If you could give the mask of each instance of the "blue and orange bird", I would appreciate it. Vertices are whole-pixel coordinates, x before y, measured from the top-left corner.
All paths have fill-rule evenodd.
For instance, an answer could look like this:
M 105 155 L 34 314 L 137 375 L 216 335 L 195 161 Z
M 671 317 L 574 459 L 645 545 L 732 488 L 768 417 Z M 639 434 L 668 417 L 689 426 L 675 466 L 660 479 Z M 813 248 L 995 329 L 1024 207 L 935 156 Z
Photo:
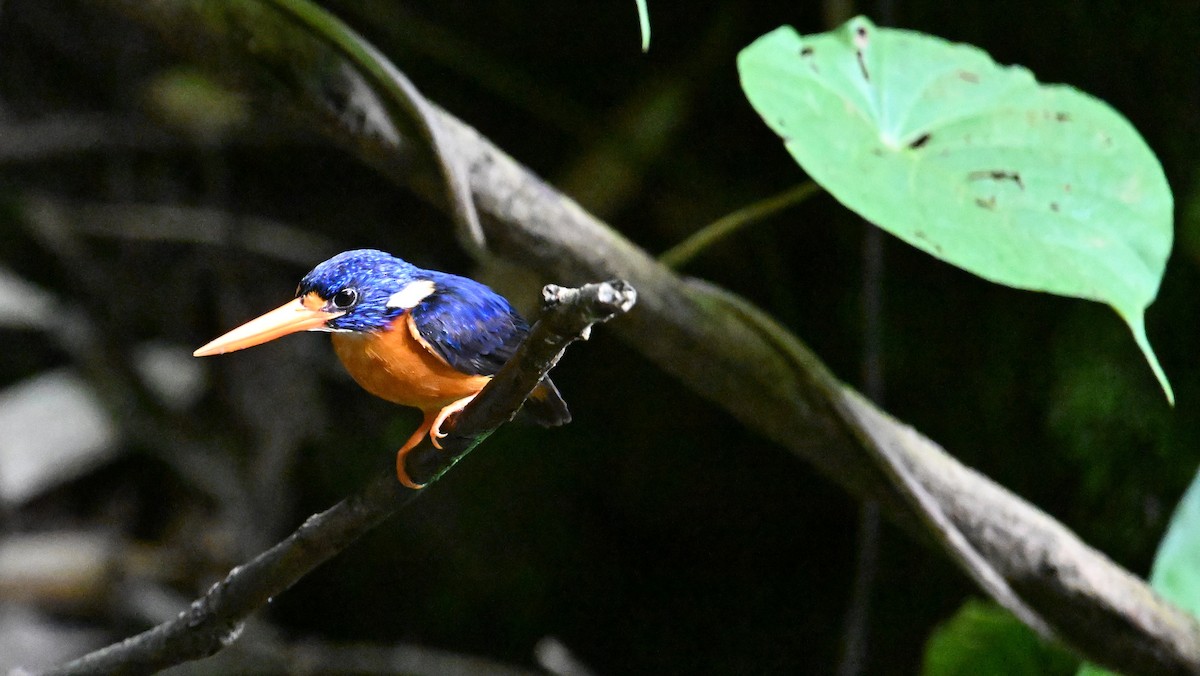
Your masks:
M 396 467 L 399 482 L 411 488 L 422 487 L 411 480 L 405 467 L 405 456 L 428 434 L 434 446 L 441 449 L 442 427 L 448 417 L 462 410 L 504 365 L 530 330 L 526 322 L 503 297 L 477 281 L 451 274 L 422 269 L 382 251 L 366 249 L 343 252 L 319 264 L 300 281 L 295 299 L 213 340 L 194 352 L 194 356 L 209 356 L 247 348 L 299 331 L 330 331 L 335 352 L 353 379 L 369 393 L 396 404 L 417 408 L 425 414 L 422 424 L 397 452 Z M 552 381 L 545 377 L 522 407 L 525 415 L 542 426 L 558 426 L 570 421 L 569 409 Z

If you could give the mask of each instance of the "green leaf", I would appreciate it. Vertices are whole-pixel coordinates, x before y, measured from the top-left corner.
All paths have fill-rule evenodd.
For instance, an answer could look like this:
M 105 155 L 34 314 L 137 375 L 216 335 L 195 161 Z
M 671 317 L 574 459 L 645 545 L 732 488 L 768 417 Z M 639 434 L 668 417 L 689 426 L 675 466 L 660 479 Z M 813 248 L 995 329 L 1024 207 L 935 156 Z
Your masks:
M 1119 676 L 1121 675 L 1107 670 L 1090 663 L 1082 664 L 1076 673 L 1076 676 Z
M 1007 611 L 993 603 L 969 599 L 951 619 L 937 628 L 926 643 L 921 676 L 1051 676 L 1055 674 L 1069 674 L 1077 662 L 1061 648 L 1044 644 L 1037 635 Z
M 650 43 L 650 26 L 648 10 L 646 0 L 635 0 L 639 18 L 639 24 L 642 40 L 642 51 L 647 53 Z
M 803 37 L 787 26 L 766 34 L 741 52 L 738 62 L 742 85 L 751 103 L 807 173 L 847 207 L 910 244 L 988 280 L 1014 287 L 1098 301 L 1111 305 L 1125 321 L 1171 402 L 1172 390 L 1145 336 L 1143 313 L 1156 295 L 1172 242 L 1172 195 L 1157 159 L 1131 124 L 1103 102 L 1066 85 L 1040 85 L 1024 67 L 1000 67 L 981 49 L 914 32 L 878 28 L 860 16 L 835 31 Z
M 1150 578 L 1151 585 L 1164 597 L 1195 616 L 1200 617 L 1200 474 L 1198 474 L 1184 495 L 1176 509 L 1167 532 L 1159 546 Z
M 1150 584 L 1167 600 L 1196 617 L 1200 617 L 1200 474 L 1196 475 L 1177 507 L 1167 531 L 1158 548 L 1150 577 Z M 1088 664 L 1079 669 L 1078 676 L 1113 676 L 1113 672 Z

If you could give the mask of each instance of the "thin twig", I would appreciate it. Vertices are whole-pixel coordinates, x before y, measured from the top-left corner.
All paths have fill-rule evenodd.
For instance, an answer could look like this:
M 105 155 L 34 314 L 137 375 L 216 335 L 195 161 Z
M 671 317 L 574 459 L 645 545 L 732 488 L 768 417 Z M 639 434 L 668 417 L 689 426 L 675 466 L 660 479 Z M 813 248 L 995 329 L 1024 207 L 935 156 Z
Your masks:
M 578 289 L 547 285 L 543 290 L 543 313 L 534 329 L 509 361 L 476 398 L 456 419 L 441 442 L 443 450 L 438 452 L 429 444 L 424 444 L 413 451 L 407 460 L 413 478 L 435 480 L 502 424 L 512 419 L 529 394 L 556 363 L 569 343 L 589 338 L 591 326 L 628 312 L 636 302 L 637 294 L 632 286 L 620 279 L 603 283 L 586 285 Z
M 511 664 L 489 657 L 445 650 L 413 643 L 390 643 L 386 644 L 333 642 L 309 635 L 291 641 L 277 628 L 253 619 L 248 622 L 244 635 L 236 645 L 209 658 L 172 667 L 171 676 L 226 676 L 230 674 L 254 674 L 258 676 L 318 676 L 326 674 L 354 674 L 358 676 L 529 676 L 546 676 L 542 671 Z
M 387 518 L 419 493 L 399 485 L 390 462 L 388 468 L 372 479 L 363 489 L 322 513 L 312 516 L 287 538 L 240 567 L 236 567 L 175 618 L 142 633 L 50 670 L 44 674 L 142 674 L 214 654 L 238 639 L 247 617 Z M 514 414 L 571 342 L 588 337 L 591 326 L 628 312 L 636 300 L 636 291 L 628 284 L 618 280 L 570 289 L 546 286 L 544 313 L 515 355 L 459 417 L 443 443 L 444 451 L 438 453 L 427 441 L 410 457 L 410 467 L 419 467 L 432 482 Z

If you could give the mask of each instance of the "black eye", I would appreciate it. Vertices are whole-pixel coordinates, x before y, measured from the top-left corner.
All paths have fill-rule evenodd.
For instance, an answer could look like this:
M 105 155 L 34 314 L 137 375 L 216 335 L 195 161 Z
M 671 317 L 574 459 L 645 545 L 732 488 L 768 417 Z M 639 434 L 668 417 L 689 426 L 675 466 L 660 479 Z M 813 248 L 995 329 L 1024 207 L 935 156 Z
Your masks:
M 347 309 L 354 305 L 358 299 L 358 293 L 356 289 L 350 288 L 346 288 L 337 292 L 332 299 L 332 303 L 335 308 L 343 310 Z

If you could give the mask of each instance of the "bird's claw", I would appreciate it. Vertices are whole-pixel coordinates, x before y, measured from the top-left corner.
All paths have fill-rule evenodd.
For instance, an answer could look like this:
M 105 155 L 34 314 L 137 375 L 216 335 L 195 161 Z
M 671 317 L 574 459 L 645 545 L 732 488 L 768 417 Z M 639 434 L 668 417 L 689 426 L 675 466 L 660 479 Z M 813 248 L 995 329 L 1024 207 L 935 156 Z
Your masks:
M 450 416 L 458 414 L 474 399 L 476 395 L 470 395 L 452 403 L 441 410 L 435 418 L 429 432 L 430 441 L 434 447 L 440 450 L 443 448 L 438 440 L 446 437 L 448 433 L 442 431 L 442 425 L 448 420 Z
M 399 481 L 407 487 L 414 489 L 424 488 L 424 484 L 418 484 L 409 477 L 405 464 L 405 459 L 408 453 L 415 448 L 427 432 L 432 445 L 439 450 L 443 450 L 439 440 L 444 438 L 449 434 L 441 429 L 443 424 L 452 416 L 460 412 L 474 399 L 475 394 L 454 402 L 440 410 L 435 416 L 431 411 L 427 411 L 425 419 L 421 426 L 413 433 L 397 454 L 396 468 Z

